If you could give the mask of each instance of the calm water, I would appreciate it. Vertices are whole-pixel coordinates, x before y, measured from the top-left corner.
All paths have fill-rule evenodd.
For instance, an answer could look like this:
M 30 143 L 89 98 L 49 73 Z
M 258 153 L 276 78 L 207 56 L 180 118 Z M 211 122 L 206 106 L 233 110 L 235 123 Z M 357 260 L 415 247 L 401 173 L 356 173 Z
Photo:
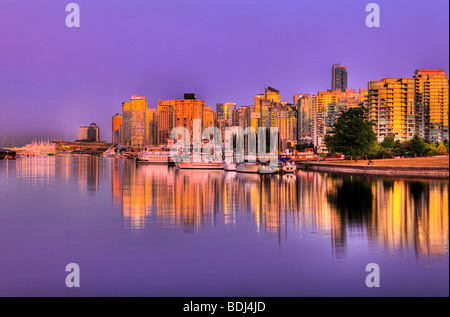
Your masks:
M 426 296 L 449 296 L 449 263 L 448 180 L 416 180 L 334 175 L 299 171 L 297 175 L 251 175 L 220 171 L 186 171 L 164 166 L 135 166 L 131 161 L 108 158 L 82 157 L 35 157 L 9 161 L 0 161 L 0 296 Z M 80 266 L 80 288 L 67 288 L 65 266 L 73 261 Z M 377 263 L 380 267 L 380 288 L 366 288 L 367 263 Z

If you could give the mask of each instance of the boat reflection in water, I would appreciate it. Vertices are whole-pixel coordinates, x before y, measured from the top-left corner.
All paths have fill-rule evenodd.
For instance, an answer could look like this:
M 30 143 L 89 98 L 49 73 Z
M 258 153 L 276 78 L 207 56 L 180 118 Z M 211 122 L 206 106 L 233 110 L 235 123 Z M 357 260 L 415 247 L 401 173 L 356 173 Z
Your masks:
M 335 175 L 298 171 L 294 174 L 265 175 L 223 171 L 182 170 L 163 166 L 135 166 L 124 161 L 119 178 L 119 165 L 113 165 L 112 174 L 114 202 L 122 204 L 124 225 L 127 229 L 146 230 L 153 226 L 162 227 L 182 228 L 186 233 L 198 233 L 203 226 L 236 226 L 250 218 L 255 231 L 263 233 L 268 237 L 279 239 L 281 243 L 288 236 L 288 231 L 302 233 L 317 233 L 319 237 L 331 238 L 333 257 L 337 259 L 346 257 L 349 242 L 353 240 L 365 243 L 371 248 L 379 247 L 387 254 L 401 254 L 414 252 L 418 258 L 445 255 L 448 251 L 448 182 L 437 180 L 404 180 Z

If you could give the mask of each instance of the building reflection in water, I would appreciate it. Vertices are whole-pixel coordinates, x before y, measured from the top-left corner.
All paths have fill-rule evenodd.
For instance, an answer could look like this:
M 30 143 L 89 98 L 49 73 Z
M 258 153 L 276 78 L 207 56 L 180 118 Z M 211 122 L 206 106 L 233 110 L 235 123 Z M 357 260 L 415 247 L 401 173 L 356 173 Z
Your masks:
M 101 158 L 92 156 L 64 156 L 60 157 L 44 156 L 29 156 L 31 157 L 21 158 L 15 162 L 15 166 L 16 176 L 25 181 L 30 187 L 43 186 L 51 187 L 75 177 L 78 179 L 78 187 L 81 192 L 86 192 L 90 195 L 95 195 L 99 189 L 99 171 Z
M 300 235 L 312 233 L 331 239 L 333 255 L 336 259 L 347 257 L 349 239 L 363 241 L 371 247 L 380 245 L 386 253 L 394 255 L 414 252 L 418 258 L 441 256 L 448 252 L 448 182 L 439 180 L 421 180 L 370 178 L 357 176 L 344 176 L 298 171 L 298 175 L 258 175 L 219 171 L 199 171 L 179 170 L 165 166 L 137 166 L 131 161 L 115 159 L 112 163 L 112 195 L 114 204 L 122 204 L 125 228 L 136 230 L 148 229 L 153 225 L 160 227 L 182 228 L 186 233 L 195 233 L 204 226 L 239 226 L 239 219 L 254 222 L 255 230 L 273 238 L 284 239 L 290 231 L 297 231 Z

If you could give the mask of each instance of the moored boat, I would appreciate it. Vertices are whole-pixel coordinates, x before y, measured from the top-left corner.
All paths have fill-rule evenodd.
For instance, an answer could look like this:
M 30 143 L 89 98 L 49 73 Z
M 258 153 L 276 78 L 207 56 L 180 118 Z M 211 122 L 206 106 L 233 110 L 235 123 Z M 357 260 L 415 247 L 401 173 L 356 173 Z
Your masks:
M 170 151 L 165 151 L 162 149 L 157 148 L 159 149 L 145 149 L 137 154 L 135 160 L 136 158 L 136 163 L 157 164 L 169 164 L 171 155 Z
M 249 173 L 258 173 L 260 168 L 260 164 L 255 162 L 243 162 L 236 165 L 236 172 Z
M 104 157 L 114 157 L 118 154 L 112 149 L 110 148 L 106 150 L 102 155 Z
M 287 161 L 282 166 L 282 172 L 287 173 L 291 173 L 295 172 L 297 168 L 296 167 L 295 163 Z
M 236 171 L 236 163 L 232 162 L 228 162 L 224 161 L 223 164 L 225 170 L 228 171 Z
M 222 162 L 195 162 L 191 160 L 192 161 L 186 162 L 182 161 L 175 163 L 176 167 L 180 168 L 181 169 L 224 169 L 224 166 Z

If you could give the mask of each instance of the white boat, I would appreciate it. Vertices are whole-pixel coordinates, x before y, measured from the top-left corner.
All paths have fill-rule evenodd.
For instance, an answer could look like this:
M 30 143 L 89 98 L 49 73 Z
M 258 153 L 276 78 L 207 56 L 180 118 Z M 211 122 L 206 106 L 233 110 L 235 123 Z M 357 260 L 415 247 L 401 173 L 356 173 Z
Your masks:
M 296 167 L 295 163 L 287 161 L 287 162 L 282 165 L 282 171 L 285 173 L 292 173 L 296 171 Z
M 224 166 L 222 162 L 196 162 L 192 161 L 186 162 L 180 161 L 175 164 L 177 168 L 184 169 L 224 169 Z
M 225 170 L 228 171 L 236 171 L 236 163 L 232 162 L 228 162 L 224 161 L 223 164 Z
M 115 157 L 117 153 L 113 150 L 109 148 L 110 149 L 108 149 L 101 155 L 104 157 Z
M 155 149 L 151 149 L 149 148 L 137 153 L 136 160 L 137 163 L 156 164 L 169 164 L 171 153 L 170 151 L 165 151 L 162 149 L 157 148 Z
M 260 168 L 260 164 L 259 163 L 251 162 L 244 162 L 236 165 L 236 172 L 249 173 L 258 173 Z

